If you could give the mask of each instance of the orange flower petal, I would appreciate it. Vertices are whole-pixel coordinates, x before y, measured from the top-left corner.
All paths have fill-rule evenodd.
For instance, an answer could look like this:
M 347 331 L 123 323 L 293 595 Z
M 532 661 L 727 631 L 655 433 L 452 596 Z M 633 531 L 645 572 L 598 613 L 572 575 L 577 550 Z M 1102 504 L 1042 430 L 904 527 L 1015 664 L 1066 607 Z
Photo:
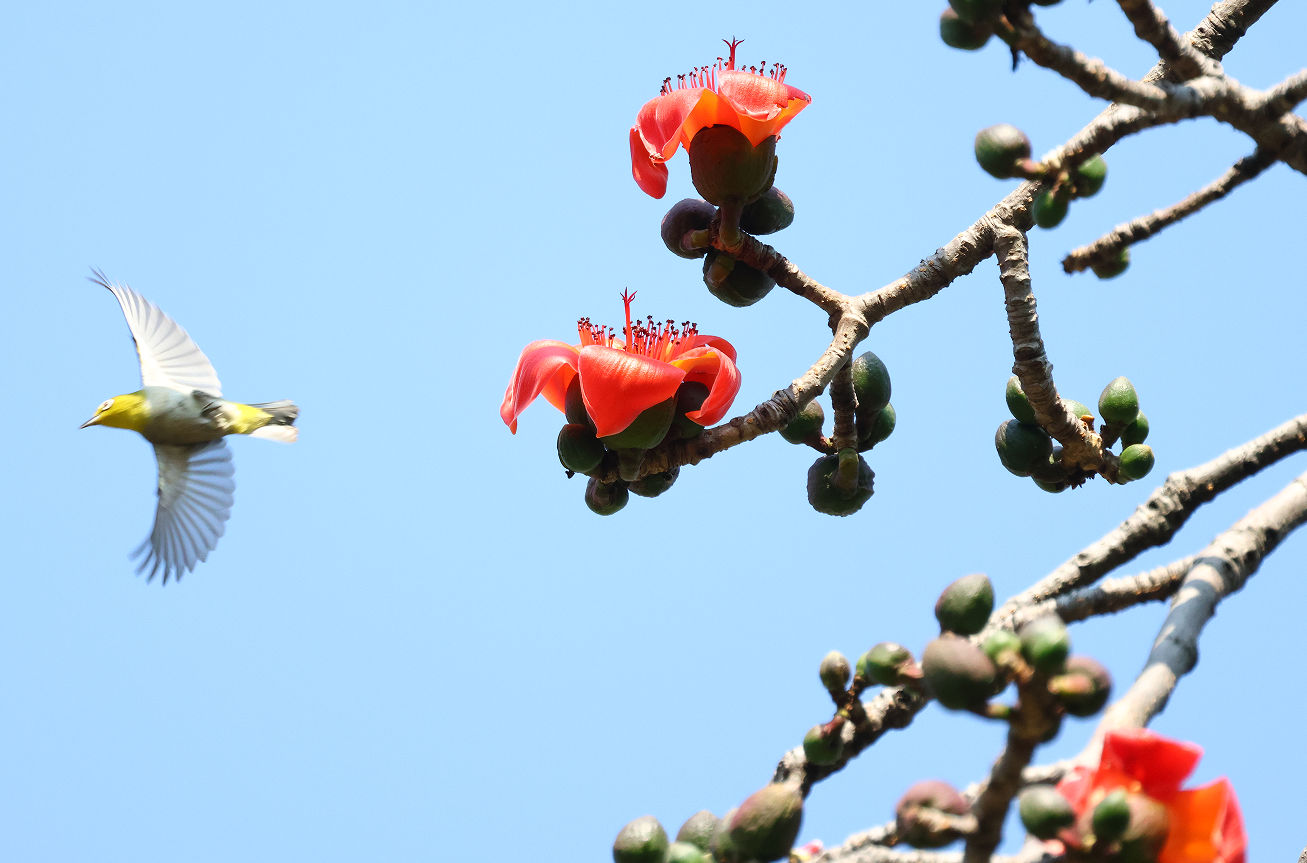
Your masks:
M 578 369 L 581 379 L 581 391 L 588 412 L 596 427 L 596 434 L 601 437 L 618 433 L 628 427 L 641 412 L 673 396 L 686 373 L 670 364 L 641 355 L 599 345 L 589 345 L 580 349 Z
M 562 393 L 574 375 L 578 362 L 577 347 L 553 340 L 542 340 L 528 344 L 523 350 L 506 391 L 500 411 L 501 417 L 515 435 L 518 417 L 542 392 L 553 393 L 555 397 L 546 396 L 557 408 L 562 409 L 561 397 L 556 401 L 559 383 L 554 379 L 561 375 L 567 378 L 562 383 Z
M 633 176 L 640 189 L 656 199 L 662 198 L 666 191 L 668 170 L 665 164 L 653 161 L 638 130 L 633 126 L 630 131 L 630 144 Z
M 742 379 L 732 357 L 714 347 L 701 347 L 685 352 L 671 362 L 686 372 L 686 379 L 707 384 L 710 389 L 708 396 L 698 410 L 685 413 L 687 418 L 701 425 L 712 425 L 721 420 L 729 409 L 741 386 Z
M 1159 863 L 1243 863 L 1246 847 L 1246 836 L 1236 798 L 1228 779 L 1222 778 L 1200 788 L 1179 792 L 1167 804 L 1171 821 L 1171 829 L 1167 842 L 1159 856 Z
M 728 100 L 739 114 L 758 120 L 771 120 L 793 101 L 802 101 L 805 106 L 812 101 L 807 94 L 768 76 L 746 72 L 725 70 L 717 73 L 718 86 L 717 92 Z

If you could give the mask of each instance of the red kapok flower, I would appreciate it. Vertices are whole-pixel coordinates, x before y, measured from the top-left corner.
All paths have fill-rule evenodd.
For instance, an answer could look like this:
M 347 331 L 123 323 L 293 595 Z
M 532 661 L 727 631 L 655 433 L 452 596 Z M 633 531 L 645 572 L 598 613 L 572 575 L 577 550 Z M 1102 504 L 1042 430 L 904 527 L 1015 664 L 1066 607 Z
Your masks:
M 1057 790 L 1065 796 L 1078 815 L 1091 810 L 1109 793 L 1118 788 L 1147 795 L 1165 806 L 1170 817 L 1170 831 L 1157 863 L 1244 863 L 1247 840 L 1240 808 L 1232 784 L 1225 776 L 1197 789 L 1181 790 L 1179 785 L 1190 774 L 1202 755 L 1202 749 L 1194 744 L 1172 740 L 1145 729 L 1119 729 L 1107 732 L 1100 761 L 1096 769 L 1078 767 L 1059 783 Z
M 679 76 L 677 86 L 673 88 L 670 77 L 664 80 L 661 93 L 642 107 L 630 132 L 630 143 L 633 175 L 640 188 L 655 199 L 665 195 L 668 173 L 665 163 L 681 145 L 688 149 L 694 135 L 702 128 L 717 125 L 728 125 L 742 132 L 754 147 L 767 138 L 775 135 L 812 100 L 807 94 L 784 83 L 786 67 L 775 63 L 767 74 L 765 61 L 758 67 L 736 68 L 735 51 L 741 41 L 730 40 L 730 58 Z
M 691 421 L 706 426 L 718 422 L 728 410 L 740 388 L 741 376 L 735 364 L 736 351 L 728 341 L 715 336 L 699 335 L 695 324 L 655 323 L 651 317 L 645 324 L 631 322 L 630 307 L 636 293 L 623 293 L 627 321 L 621 339 L 606 326 L 594 326 L 587 317 L 578 322 L 580 345 L 551 340 L 534 341 L 523 349 L 501 405 L 500 416 L 515 434 L 519 415 L 541 394 L 561 412 L 568 387 L 577 376 L 585 406 L 600 438 L 625 430 L 642 412 L 674 396 L 681 382 L 699 382 L 710 389 L 700 409 L 685 414 Z

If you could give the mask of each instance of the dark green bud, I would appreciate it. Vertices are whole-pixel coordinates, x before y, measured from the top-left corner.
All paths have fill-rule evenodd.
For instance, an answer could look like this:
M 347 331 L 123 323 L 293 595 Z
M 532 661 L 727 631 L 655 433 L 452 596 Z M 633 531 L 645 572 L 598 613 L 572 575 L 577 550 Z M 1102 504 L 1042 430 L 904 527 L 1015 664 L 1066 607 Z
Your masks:
M 1021 641 L 1015 633 L 1009 630 L 998 629 L 986 638 L 983 648 L 986 655 L 995 663 L 999 663 L 1002 656 L 1010 652 L 1019 654 L 1021 649 Z
M 803 747 L 806 759 L 809 763 L 819 766 L 829 766 L 839 761 L 843 752 L 843 743 L 839 729 L 830 729 L 825 725 L 819 724 L 810 729 L 803 740 Z
M 696 259 L 706 255 L 707 248 L 687 250 L 682 247 L 682 241 L 686 233 L 693 230 L 703 230 L 708 228 L 716 212 L 716 208 L 704 200 L 691 198 L 686 198 L 674 205 L 663 218 L 660 231 L 662 239 L 668 249 L 678 256 L 688 259 Z
M 965 799 L 949 784 L 935 779 L 916 783 L 911 786 L 895 807 L 897 836 L 900 840 L 914 847 L 927 849 L 944 847 L 961 837 L 956 831 L 934 829 L 929 819 L 923 818 L 923 809 L 954 815 L 968 814 L 970 808 Z
M 1005 179 L 1015 176 L 1017 167 L 1020 162 L 1031 157 L 1032 150 L 1029 138 L 1020 130 L 1010 124 L 999 124 L 982 130 L 976 136 L 974 146 L 975 157 L 982 169 L 996 178 Z M 961 12 L 958 12 L 959 17 L 965 19 Z
M 939 30 L 942 41 L 948 46 L 963 50 L 978 50 L 986 44 L 992 35 L 992 27 L 986 22 L 969 23 L 962 21 L 950 6 L 940 15 Z
M 983 21 L 993 18 L 1002 10 L 1004 0 L 949 0 L 949 4 L 959 17 L 965 22 Z
M 730 835 L 730 825 L 738 809 L 732 809 L 727 811 L 720 821 L 712 836 L 709 849 L 714 859 L 720 863 L 737 863 L 735 847 Z
M 1130 825 L 1131 811 L 1127 794 L 1124 790 L 1118 789 L 1108 794 L 1094 809 L 1091 822 L 1096 845 L 1101 842 L 1105 845 L 1122 838 Z
M 965 638 L 946 633 L 928 644 L 923 655 L 922 668 L 925 684 L 943 707 L 956 710 L 981 707 L 990 696 L 998 680 L 998 670 L 986 654 Z
M 1144 413 L 1140 411 L 1135 420 L 1127 425 L 1121 432 L 1121 440 L 1124 446 L 1142 444 L 1147 438 L 1149 431 L 1149 423 Z
M 808 470 L 807 484 L 808 501 L 815 510 L 828 515 L 845 516 L 858 512 L 873 494 L 874 473 L 863 459 L 855 454 L 856 460 L 856 478 L 851 489 L 841 487 L 836 480 L 836 472 L 840 470 L 841 458 L 839 454 L 819 457 Z
M 745 207 L 741 215 L 740 228 L 753 235 L 765 235 L 777 232 L 790 226 L 794 219 L 795 210 L 791 198 L 773 185 L 759 198 Z
M 1019 813 L 1022 823 L 1030 834 L 1041 840 L 1048 840 L 1056 838 L 1058 833 L 1074 824 L 1076 815 L 1069 801 L 1051 785 L 1033 785 L 1021 792 L 1019 800 Z
M 629 499 L 629 494 L 625 485 L 619 482 L 611 483 L 602 483 L 596 478 L 591 477 L 587 484 L 585 494 L 586 505 L 597 514 L 605 516 L 614 514 L 624 508 Z
M 885 365 L 874 353 L 867 351 L 853 361 L 851 369 L 854 391 L 857 398 L 859 413 L 866 413 L 871 420 L 890 402 L 891 386 L 889 374 Z
M 678 843 L 683 842 L 691 844 L 705 851 L 709 850 L 712 837 L 721 821 L 711 811 L 703 810 L 691 816 L 682 826 L 675 837 Z
M 1050 188 L 1041 192 L 1035 200 L 1033 208 L 1033 216 L 1035 224 L 1041 228 L 1050 229 L 1057 227 L 1065 218 L 1069 209 L 1069 203 L 1059 195 L 1055 195 Z
M 1151 471 L 1155 462 L 1155 458 L 1152 448 L 1145 444 L 1133 444 L 1124 448 L 1121 454 L 1119 472 L 1121 476 L 1128 480 L 1136 480 L 1141 479 Z
M 695 187 L 707 202 L 715 206 L 730 202 L 744 204 L 756 200 L 771 187 L 775 175 L 777 160 L 775 154 L 776 136 L 767 137 L 755 147 L 744 133 L 729 125 L 715 125 L 698 130 L 688 148 L 692 179 Z
M 1099 278 L 1105 280 L 1115 278 L 1126 271 L 1130 263 L 1130 252 L 1129 247 L 1124 247 L 1112 258 L 1106 262 L 1091 264 L 1091 271 Z
M 1028 398 L 1024 392 L 1019 379 L 1015 374 L 1008 379 L 1005 396 L 1007 405 L 1013 417 L 1019 421 L 1028 425 L 1034 426 L 1038 425 L 1036 417 Z
M 985 626 L 993 609 L 994 595 L 992 583 L 985 574 L 970 574 L 954 581 L 940 595 L 935 606 L 935 615 L 941 626 L 941 631 L 965 635 L 978 634 Z
M 1137 793 L 1128 795 L 1130 811 L 1129 826 L 1121 840 L 1120 863 L 1154 863 L 1166 843 L 1170 828 L 1170 815 L 1166 807 L 1160 802 L 1142 794 Z
M 847 689 L 850 681 L 851 669 L 848 659 L 838 651 L 831 651 L 822 661 L 819 667 L 819 675 L 824 687 L 833 693 L 842 692 Z
M 685 414 L 700 409 L 710 393 L 710 387 L 700 382 L 687 381 L 680 384 L 677 390 L 675 413 L 672 425 L 672 430 L 678 439 L 690 439 L 698 436 L 703 430 L 703 426 L 689 419 Z
M 592 429 L 595 427 L 593 422 L 589 416 L 583 400 L 579 374 L 572 379 L 565 393 L 565 415 L 568 423 L 584 425 Z
M 796 786 L 774 783 L 766 786 L 743 802 L 731 820 L 730 836 L 738 860 L 766 863 L 788 857 L 801 826 L 803 810 L 803 798 Z
M 649 498 L 657 497 L 672 487 L 679 475 L 679 466 L 674 466 L 668 471 L 647 475 L 629 483 L 628 487 L 630 492 L 639 496 Z
M 876 645 L 859 659 L 857 672 L 865 680 L 888 686 L 901 685 L 904 681 L 903 671 L 916 665 L 915 658 L 907 648 L 894 642 L 883 642 Z
M 1075 168 L 1075 182 L 1076 192 L 1079 197 L 1092 197 L 1100 191 L 1105 181 L 1107 174 L 1107 164 L 1100 155 L 1095 154 Z
M 591 427 L 578 424 L 567 424 L 561 428 L 557 441 L 557 450 L 560 462 L 568 470 L 580 473 L 586 473 L 596 468 L 602 461 L 606 451 L 603 444 L 599 441 Z
M 1025 424 L 1017 420 L 1010 420 L 1000 425 L 995 435 L 995 446 L 1001 461 L 1007 470 L 1017 476 L 1029 476 L 1036 467 L 1048 461 L 1052 454 L 1053 447 L 1051 437 L 1038 426 Z
M 1105 423 L 1121 426 L 1134 421 L 1139 414 L 1139 402 L 1137 392 L 1127 377 L 1120 376 L 1109 383 L 1102 392 L 1098 401 L 1099 414 Z
M 808 437 L 821 434 L 824 421 L 824 411 L 820 403 L 814 399 L 807 404 L 788 425 L 782 428 L 779 433 L 787 441 L 793 444 L 802 444 Z
M 865 435 L 859 430 L 859 444 L 864 444 L 869 448 L 888 438 L 894 430 L 896 425 L 896 412 L 892 405 L 887 404 L 875 417 Z M 857 417 L 861 421 L 861 414 Z
M 713 296 L 733 307 L 747 307 L 759 301 L 771 291 L 776 284 L 767 274 L 714 249 L 710 249 L 704 261 L 704 282 Z
M 625 429 L 612 435 L 605 436 L 599 439 L 610 449 L 650 449 L 660 444 L 670 430 L 675 413 L 676 400 L 674 396 L 643 411 Z
M 710 863 L 712 858 L 707 852 L 696 845 L 688 842 L 677 841 L 672 843 L 668 848 L 665 859 L 665 863 Z
M 1070 487 L 1070 482 L 1067 480 L 1059 480 L 1049 481 L 1041 479 L 1037 477 L 1031 477 L 1034 484 L 1042 490 L 1051 493 L 1059 493 L 1064 491 Z
M 1047 674 L 1055 674 L 1061 672 L 1064 668 L 1071 645 L 1068 631 L 1063 621 L 1055 615 L 1049 615 L 1034 620 L 1023 626 L 1019 634 L 1021 642 L 1022 653 L 1027 662 L 1037 671 Z
M 669 844 L 666 832 L 654 816 L 644 816 L 627 824 L 619 833 L 613 845 L 613 858 L 616 863 L 663 863 Z
M 1068 714 L 1081 718 L 1093 716 L 1103 709 L 1110 697 L 1112 685 L 1111 675 L 1105 667 L 1090 657 L 1081 654 L 1068 657 L 1064 673 L 1052 679 L 1048 688 L 1056 695 Z

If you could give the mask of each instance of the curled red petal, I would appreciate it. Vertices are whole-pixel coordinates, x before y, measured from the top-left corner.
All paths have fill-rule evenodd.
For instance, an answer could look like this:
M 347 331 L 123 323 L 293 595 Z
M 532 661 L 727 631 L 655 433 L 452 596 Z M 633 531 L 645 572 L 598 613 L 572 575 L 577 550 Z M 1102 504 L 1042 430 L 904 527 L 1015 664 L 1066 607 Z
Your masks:
M 699 347 L 681 354 L 671 362 L 686 372 L 686 379 L 703 383 L 709 386 L 709 394 L 699 409 L 685 413 L 687 418 L 701 425 L 712 425 L 723 419 L 741 388 L 742 378 L 732 357 L 713 347 Z
M 718 73 L 718 93 L 727 100 L 738 113 L 756 119 L 772 119 L 796 97 L 806 102 L 811 100 L 806 94 L 772 78 L 748 72 L 734 71 L 723 71 Z
M 1164 801 L 1170 796 L 1178 792 L 1180 784 L 1192 771 L 1202 756 L 1202 748 L 1195 744 L 1174 740 L 1145 729 L 1114 729 L 1105 736 L 1099 771 L 1117 771 L 1140 782 L 1144 793 Z
M 1245 863 L 1247 843 L 1247 836 L 1241 810 L 1233 786 L 1227 778 L 1222 777 L 1215 782 L 1224 784 L 1228 788 L 1227 805 L 1224 818 L 1218 826 L 1217 850 L 1219 863 Z
M 515 435 L 519 415 L 543 392 L 556 390 L 558 385 L 557 377 L 567 377 L 561 384 L 564 392 L 578 364 L 578 352 L 575 346 L 552 340 L 542 340 L 528 344 L 522 351 L 506 391 L 500 411 L 501 417 Z
M 668 175 L 668 168 L 660 162 L 655 163 L 650 156 L 638 130 L 632 126 L 630 133 L 630 143 L 633 177 L 642 191 L 657 199 L 663 198 L 666 190 Z
M 1179 792 L 1166 804 L 1170 816 L 1171 830 L 1158 859 L 1159 863 L 1242 863 L 1246 849 L 1246 836 L 1241 813 L 1232 787 L 1226 778 L 1222 778 L 1199 788 Z
M 695 348 L 710 346 L 717 349 L 728 356 L 733 362 L 737 362 L 737 353 L 732 344 L 723 338 L 711 335 L 698 335 L 684 341 L 677 356 L 683 355 Z
M 647 146 L 648 152 L 658 161 L 665 161 L 673 155 L 680 144 L 689 142 L 682 140 L 682 125 L 691 114 L 706 91 L 701 88 L 676 89 L 651 100 L 639 110 L 634 128 Z
M 600 437 L 615 434 L 627 428 L 641 412 L 673 396 L 685 375 L 684 371 L 668 363 L 606 346 L 589 345 L 580 349 L 578 366 L 584 403 Z

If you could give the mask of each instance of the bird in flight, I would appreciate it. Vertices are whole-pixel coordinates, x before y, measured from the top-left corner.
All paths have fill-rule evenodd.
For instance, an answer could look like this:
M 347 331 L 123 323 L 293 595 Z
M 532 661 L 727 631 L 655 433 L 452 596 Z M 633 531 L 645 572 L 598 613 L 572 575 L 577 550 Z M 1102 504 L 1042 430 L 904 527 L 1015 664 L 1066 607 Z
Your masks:
M 243 404 L 222 399 L 220 382 L 208 359 L 180 325 L 152 303 L 126 285 L 110 282 L 96 269 L 91 281 L 110 290 L 119 302 L 132 335 L 141 366 L 142 389 L 104 401 L 82 428 L 98 425 L 135 430 L 154 446 L 158 467 L 158 501 L 152 532 L 132 554 L 133 558 L 144 555 L 136 573 L 148 571 L 147 582 L 161 572 L 163 583 L 189 572 L 215 548 L 229 518 L 235 486 L 231 453 L 223 438 L 230 434 L 244 434 L 288 443 L 296 441 L 298 407 L 288 400 L 257 404 Z

